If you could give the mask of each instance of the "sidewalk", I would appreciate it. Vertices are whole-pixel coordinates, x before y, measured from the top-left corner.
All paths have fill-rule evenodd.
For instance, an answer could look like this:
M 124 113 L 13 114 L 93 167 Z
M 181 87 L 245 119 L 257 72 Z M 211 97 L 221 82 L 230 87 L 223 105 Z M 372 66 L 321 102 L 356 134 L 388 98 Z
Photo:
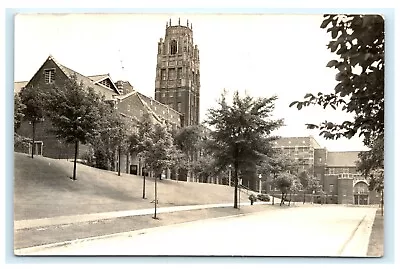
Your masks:
M 27 229 L 50 226 L 70 224 L 84 222 L 89 222 L 110 219 L 125 217 L 134 216 L 150 215 L 154 213 L 154 206 L 153 208 L 133 210 L 108 212 L 88 214 L 64 216 L 49 218 L 34 219 L 26 220 L 14 221 L 14 230 L 18 230 Z M 157 208 L 157 213 L 165 213 L 183 211 L 203 209 L 210 208 L 227 207 L 231 207 L 234 205 L 231 203 L 227 203 L 223 204 L 216 204 L 194 205 L 183 206 L 165 207 L 161 207 Z M 255 202 L 254 205 L 271 204 L 271 202 Z M 249 201 L 248 203 L 240 203 L 241 206 L 250 205 Z

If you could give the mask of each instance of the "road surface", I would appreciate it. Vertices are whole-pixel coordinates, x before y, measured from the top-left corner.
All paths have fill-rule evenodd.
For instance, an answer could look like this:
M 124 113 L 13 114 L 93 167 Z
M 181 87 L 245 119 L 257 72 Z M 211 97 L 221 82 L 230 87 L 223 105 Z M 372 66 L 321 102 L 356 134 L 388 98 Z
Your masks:
M 351 256 L 355 257 L 366 256 L 369 238 L 375 214 L 376 208 L 333 205 L 316 205 L 312 206 L 283 207 L 276 210 L 268 210 L 247 215 L 204 220 L 174 225 L 136 231 L 110 236 L 74 241 L 64 245 L 57 245 L 16 250 L 15 254 L 20 255 L 149 255 L 232 256 Z

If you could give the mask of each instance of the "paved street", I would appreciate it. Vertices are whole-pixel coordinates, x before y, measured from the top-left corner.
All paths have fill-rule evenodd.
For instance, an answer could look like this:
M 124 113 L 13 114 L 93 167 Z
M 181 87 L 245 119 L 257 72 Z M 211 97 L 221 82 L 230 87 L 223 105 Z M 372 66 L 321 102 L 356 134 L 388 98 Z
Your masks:
M 265 211 L 248 215 L 218 218 L 142 230 L 86 240 L 80 240 L 70 244 L 46 248 L 19 249 L 15 254 L 30 255 L 207 255 L 286 256 L 365 256 L 367 251 L 369 238 L 376 208 L 362 207 L 351 207 L 332 205 L 316 205 L 309 207 L 283 207 L 278 210 Z

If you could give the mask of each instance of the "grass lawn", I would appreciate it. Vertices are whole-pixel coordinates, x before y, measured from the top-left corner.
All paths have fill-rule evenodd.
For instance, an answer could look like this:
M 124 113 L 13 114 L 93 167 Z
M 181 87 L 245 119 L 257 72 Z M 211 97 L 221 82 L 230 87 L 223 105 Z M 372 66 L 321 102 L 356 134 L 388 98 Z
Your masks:
M 154 179 L 146 179 L 146 199 L 142 199 L 142 177 L 125 174 L 118 176 L 116 172 L 106 171 L 86 166 L 81 164 L 77 164 L 77 180 L 73 182 L 70 178 L 72 174 L 73 162 L 65 160 L 58 160 L 37 156 L 33 159 L 26 154 L 14 153 L 14 219 L 18 220 L 103 212 L 111 211 L 150 208 L 155 205 L 151 202 L 154 198 Z M 189 205 L 221 203 L 233 203 L 233 188 L 228 186 L 211 184 L 186 182 L 179 182 L 171 180 L 163 180 L 157 183 L 159 206 Z M 242 193 L 241 198 L 242 202 L 248 202 L 248 196 Z
M 384 217 L 381 213 L 381 209 L 378 209 L 376 213 L 375 219 L 373 225 L 368 248 L 367 256 L 378 257 L 382 257 L 384 253 Z

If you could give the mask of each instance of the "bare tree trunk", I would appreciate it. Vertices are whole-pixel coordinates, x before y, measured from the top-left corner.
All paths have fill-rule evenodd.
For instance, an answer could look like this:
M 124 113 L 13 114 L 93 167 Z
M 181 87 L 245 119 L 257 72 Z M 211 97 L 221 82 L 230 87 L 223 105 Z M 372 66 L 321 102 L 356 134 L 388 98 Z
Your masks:
M 234 177 L 235 175 L 234 182 L 235 186 L 234 191 L 234 208 L 238 208 L 238 147 L 236 143 L 235 147 L 235 151 L 234 166 Z
M 305 191 L 303 194 L 303 204 L 305 204 L 306 196 Z
M 155 177 L 155 190 L 154 188 L 155 192 L 155 197 L 154 204 L 155 204 L 154 211 L 155 209 L 154 214 L 153 218 L 156 219 L 157 219 L 157 201 L 158 203 L 157 196 L 157 177 Z M 159 178 L 161 181 L 161 174 L 160 172 Z
M 146 168 L 142 169 L 143 177 L 143 192 L 142 197 L 143 199 L 147 198 L 145 196 L 146 193 L 145 188 L 146 180 L 145 182 L 146 173 L 146 169 L 144 169 Z
M 281 207 L 283 203 L 284 205 L 284 196 L 283 198 L 284 194 L 282 191 L 281 196 L 281 200 L 280 205 Z
M 121 147 L 119 144 L 118 149 L 118 176 L 122 175 L 120 174 L 121 166 Z
M 32 145 L 31 154 L 31 158 L 34 158 L 35 144 L 35 122 L 33 119 L 32 124 Z
M 74 159 L 73 174 L 73 178 L 71 179 L 76 180 L 76 165 L 78 153 L 78 150 L 79 142 L 76 138 L 75 143 L 75 150 Z

